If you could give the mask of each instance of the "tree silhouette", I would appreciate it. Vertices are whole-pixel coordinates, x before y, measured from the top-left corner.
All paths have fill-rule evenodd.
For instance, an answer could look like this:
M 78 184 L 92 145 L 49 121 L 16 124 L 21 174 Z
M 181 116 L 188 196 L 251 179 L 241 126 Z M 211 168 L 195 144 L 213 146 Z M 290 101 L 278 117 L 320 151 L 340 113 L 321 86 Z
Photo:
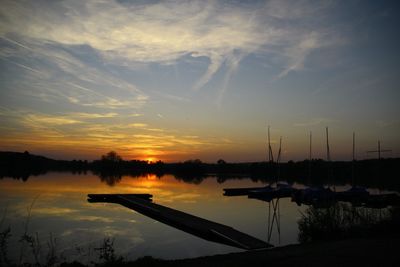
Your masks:
M 226 161 L 222 159 L 219 159 L 217 162 L 217 164 L 221 165 L 226 164 Z
M 106 154 L 107 155 L 102 155 L 101 159 L 102 161 L 106 161 L 110 162 L 117 163 L 122 161 L 122 157 L 118 155 L 115 151 L 111 151 Z

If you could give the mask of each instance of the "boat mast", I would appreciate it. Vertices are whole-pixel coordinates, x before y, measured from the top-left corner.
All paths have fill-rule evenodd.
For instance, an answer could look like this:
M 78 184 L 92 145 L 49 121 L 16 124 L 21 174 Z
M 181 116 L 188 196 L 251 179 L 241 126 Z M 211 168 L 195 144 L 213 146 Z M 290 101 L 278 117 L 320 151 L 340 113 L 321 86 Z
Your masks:
M 312 157 L 312 131 L 310 131 L 309 142 L 309 159 L 311 163 Z
M 330 151 L 329 142 L 328 127 L 326 127 L 326 139 L 327 153 L 328 171 L 328 177 L 330 178 L 331 182 L 332 185 L 333 183 L 333 188 L 335 192 L 336 190 L 336 188 L 333 179 L 333 173 L 331 161 Z
M 327 161 L 329 162 L 331 161 L 330 154 L 329 139 L 328 131 L 328 127 L 326 127 L 326 137 L 327 153 Z
M 311 180 L 311 169 L 312 153 L 312 131 L 310 131 L 309 142 L 309 181 L 308 181 L 310 184 Z
M 380 144 L 380 140 L 378 140 L 378 160 L 382 159 L 381 158 L 381 153 Z
M 378 140 L 378 150 L 374 151 L 367 151 L 367 153 L 378 153 L 378 160 L 382 159 L 381 158 L 381 153 L 384 152 L 392 152 L 392 150 L 386 150 L 388 149 L 381 150 L 380 140 Z
M 280 136 L 279 151 L 278 152 L 277 163 L 280 163 L 281 155 L 281 150 L 282 140 L 282 136 Z
M 354 163 L 355 160 L 355 132 L 353 132 L 353 144 L 352 159 Z
M 277 181 L 280 177 L 280 168 L 281 154 L 282 138 L 282 136 L 280 136 L 279 148 L 277 160 L 278 168 L 278 172 Z
M 353 185 L 354 187 L 355 177 L 355 165 L 354 167 L 355 163 L 355 132 L 353 132 L 353 138 L 352 153 L 352 179 Z
M 270 127 L 268 124 L 268 159 L 269 163 L 273 163 L 274 159 L 273 161 L 273 155 L 271 146 L 270 137 Z

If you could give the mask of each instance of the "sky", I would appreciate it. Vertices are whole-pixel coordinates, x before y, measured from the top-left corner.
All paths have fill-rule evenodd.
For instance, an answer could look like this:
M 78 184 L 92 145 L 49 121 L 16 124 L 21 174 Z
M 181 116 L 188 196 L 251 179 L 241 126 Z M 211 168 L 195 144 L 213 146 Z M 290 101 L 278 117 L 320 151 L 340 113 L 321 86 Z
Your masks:
M 356 158 L 374 158 L 378 155 L 365 152 L 376 149 L 379 139 L 383 148 L 392 150 L 381 155 L 387 157 L 400 157 L 400 122 L 399 117 L 400 83 L 400 27 L 399 4 L 395 1 L 187 1 L 105 1 L 13 1 L 1 0 L 0 12 L 0 150 L 29 152 L 59 159 L 96 159 L 112 149 L 126 159 L 160 160 L 174 162 L 198 158 L 206 162 L 215 162 L 221 158 L 229 162 L 265 161 L 267 157 L 267 126 L 270 126 L 272 147 L 275 157 L 282 136 L 282 161 L 308 159 L 310 132 L 312 132 L 312 153 L 314 158 L 326 158 L 325 127 L 329 127 L 330 157 L 334 160 L 350 160 L 352 152 L 352 133 L 356 134 Z

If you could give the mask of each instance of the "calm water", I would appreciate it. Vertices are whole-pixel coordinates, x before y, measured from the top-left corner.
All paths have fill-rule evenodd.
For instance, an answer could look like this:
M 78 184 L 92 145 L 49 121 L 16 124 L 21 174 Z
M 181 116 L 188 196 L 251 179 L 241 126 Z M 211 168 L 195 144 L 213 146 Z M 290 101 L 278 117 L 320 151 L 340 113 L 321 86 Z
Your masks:
M 120 181 L 111 187 L 92 174 L 82 175 L 75 175 L 68 173 L 49 173 L 41 176 L 31 177 L 26 181 L 7 179 L 0 180 L 0 211 L 5 214 L 1 229 L 10 226 L 12 235 L 9 246 L 10 258 L 18 259 L 24 249 L 19 241 L 26 228 L 29 234 L 38 236 L 44 252 L 51 237 L 56 238 L 56 251 L 70 261 L 75 259 L 87 263 L 97 257 L 95 249 L 100 246 L 105 237 L 115 238 L 114 247 L 117 254 L 129 259 L 134 259 L 147 255 L 167 259 L 185 258 L 233 252 L 242 250 L 228 246 L 206 241 L 156 221 L 117 204 L 87 203 L 87 193 L 153 193 L 153 202 L 160 204 L 227 225 L 266 241 L 268 237 L 268 215 L 269 203 L 257 200 L 249 199 L 245 196 L 231 197 L 223 196 L 223 188 L 264 186 L 263 184 L 246 179 L 232 179 L 220 184 L 215 177 L 208 177 L 199 184 L 182 182 L 169 175 L 158 178 L 154 175 L 143 176 L 139 178 L 123 177 Z M 277 225 L 273 225 L 270 243 L 276 246 L 297 243 L 298 231 L 298 221 L 306 207 L 299 207 L 288 198 L 279 201 L 280 235 L 278 234 Z M 29 208 L 32 204 L 31 215 L 27 224 Z

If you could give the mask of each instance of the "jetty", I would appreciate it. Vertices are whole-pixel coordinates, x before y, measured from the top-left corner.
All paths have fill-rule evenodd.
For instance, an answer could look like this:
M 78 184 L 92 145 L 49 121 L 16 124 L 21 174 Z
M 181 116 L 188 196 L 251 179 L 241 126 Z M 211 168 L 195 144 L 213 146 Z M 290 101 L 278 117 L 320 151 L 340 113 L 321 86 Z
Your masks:
M 252 188 L 228 188 L 224 189 L 224 196 L 246 196 L 250 199 L 255 199 L 269 202 L 275 199 L 286 198 L 290 197 L 292 202 L 296 202 L 298 206 L 305 205 L 311 205 L 315 207 L 326 207 L 338 202 L 346 202 L 351 204 L 355 207 L 378 208 L 385 208 L 389 206 L 400 207 L 400 195 L 397 193 L 375 194 L 371 194 L 364 188 L 355 186 L 345 191 L 341 191 L 337 192 L 333 191 L 329 188 L 321 187 L 309 187 L 302 189 L 296 189 L 290 186 L 283 184 L 279 184 L 275 187 L 268 185 L 264 187 Z
M 88 202 L 93 203 L 112 203 L 119 204 L 158 221 L 196 236 L 206 240 L 223 244 L 247 250 L 265 249 L 266 248 L 272 247 L 272 245 L 228 226 L 208 220 L 174 209 L 161 205 L 152 202 L 152 195 L 148 194 L 88 194 Z
M 249 194 L 253 191 L 263 190 L 267 190 L 271 188 L 271 187 L 272 186 L 268 185 L 264 187 L 254 187 L 248 188 L 250 187 L 244 188 L 227 188 L 223 189 L 224 193 L 223 195 L 226 196 L 244 196 Z

